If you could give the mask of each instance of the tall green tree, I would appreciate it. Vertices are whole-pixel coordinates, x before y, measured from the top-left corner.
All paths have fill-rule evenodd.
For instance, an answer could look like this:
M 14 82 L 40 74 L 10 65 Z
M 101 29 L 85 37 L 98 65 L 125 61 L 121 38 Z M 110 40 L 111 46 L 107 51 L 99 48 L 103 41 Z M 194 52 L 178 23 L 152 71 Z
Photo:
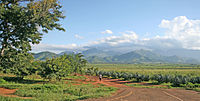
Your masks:
M 61 11 L 62 6 L 60 5 L 58 0 L 0 0 L 0 67 L 6 68 L 12 67 L 15 63 L 17 59 L 11 59 L 13 58 L 20 58 L 21 54 L 27 54 L 31 49 L 31 45 L 34 44 L 38 44 L 41 40 L 43 34 L 49 32 L 47 31 L 56 29 L 60 30 L 65 31 L 61 26 L 61 24 L 59 24 L 60 19 L 64 19 L 65 17 L 62 10 Z M 10 61 L 9 63 L 9 67 L 4 63 L 8 60 Z M 11 61 L 9 59 L 13 60 Z
M 24 51 L 26 52 L 31 50 L 31 44 L 37 44 L 39 43 L 44 31 L 44 33 L 48 33 L 48 30 L 53 30 L 54 28 L 60 30 L 64 30 L 58 22 L 60 19 L 65 17 L 60 9 L 61 9 L 61 7 L 58 2 L 58 0 L 1 0 L 0 3 L 0 37 L 1 51 L 0 49 L 1 56 L 4 56 L 5 51 L 7 51 L 11 49 L 15 49 L 17 51 Z
M 84 56 L 80 53 L 75 54 L 67 55 L 66 55 L 71 63 L 71 67 L 73 68 L 73 72 L 76 74 L 77 73 L 82 73 L 83 67 L 85 67 L 87 63 L 87 60 L 82 57 Z

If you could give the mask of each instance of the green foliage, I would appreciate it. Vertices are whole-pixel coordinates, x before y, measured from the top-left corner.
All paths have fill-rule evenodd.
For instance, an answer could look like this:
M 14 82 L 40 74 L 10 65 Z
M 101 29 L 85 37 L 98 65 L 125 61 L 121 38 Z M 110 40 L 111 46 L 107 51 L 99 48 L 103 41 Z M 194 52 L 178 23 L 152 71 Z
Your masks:
M 0 96 L 1 101 L 32 101 L 32 99 L 24 99 L 11 97 L 6 97 Z
M 157 74 L 155 75 L 150 79 L 155 80 L 159 83 L 159 84 L 164 83 L 172 82 L 173 77 L 170 75 L 165 75 Z
M 33 60 L 33 56 L 31 54 L 27 53 L 20 53 L 19 55 L 19 53 L 15 55 L 12 55 L 12 52 L 11 55 L 9 51 L 8 54 L 6 51 L 6 55 L 3 57 L 8 56 L 5 58 L 1 59 L 2 64 L 1 62 L 1 64 L 2 68 L 5 73 L 12 73 L 22 78 L 25 76 L 32 74 L 33 70 L 33 65 L 32 67 Z
M 2 78 L 0 78 L 0 84 L 3 84 L 7 82 Z
M 48 30 L 58 29 L 59 30 L 64 30 L 58 22 L 65 17 L 62 12 L 61 9 L 61 4 L 60 6 L 58 0 L 1 0 L 0 3 L 0 36 L 0 67 L 3 68 L 3 71 L 10 72 L 22 77 L 23 77 L 30 74 L 29 69 L 32 67 L 28 64 L 31 64 L 31 57 L 29 53 L 27 52 L 31 51 L 31 44 L 37 44 L 41 41 L 43 33 L 48 33 Z
M 97 75 L 95 76 L 99 75 L 98 68 L 92 67 L 88 68 L 85 70 L 85 72 L 88 76 L 89 75 Z
M 137 73 L 134 74 L 132 73 L 111 71 L 97 71 L 98 74 L 102 74 L 103 76 L 115 78 L 122 78 L 124 80 L 131 80 L 135 79 L 138 81 L 136 82 L 147 81 L 153 80 L 151 81 L 156 81 L 159 83 L 157 84 L 166 83 L 172 83 L 173 87 L 174 86 L 180 87 L 183 84 L 194 83 L 192 84 L 199 83 L 200 83 L 200 77 L 193 77 L 178 75 L 174 76 L 170 75 L 154 74 L 156 75 L 145 75 Z
M 65 77 L 71 73 L 72 73 L 72 71 L 71 62 L 69 60 L 67 55 L 64 55 L 56 58 L 48 59 L 44 62 L 41 65 L 41 69 L 39 75 L 44 78 L 51 80 L 52 79 L 57 79 L 61 80 L 63 76 L 64 77 Z
M 47 61 L 41 62 L 41 65 L 39 69 L 38 70 L 40 76 L 47 79 L 51 80 L 52 79 L 56 79 L 61 80 L 62 78 L 67 76 L 72 73 L 82 73 L 82 70 L 84 66 L 85 68 L 87 61 L 81 57 L 83 57 L 83 55 L 82 55 L 78 53 L 79 54 L 73 54 L 69 55 L 65 54 L 61 56 L 52 58 L 50 59 L 45 60 Z M 38 64 L 37 62 L 36 64 Z
M 78 73 L 82 73 L 83 66 L 84 67 L 85 67 L 87 62 L 88 61 L 84 59 L 82 54 L 80 53 L 77 54 L 65 55 L 69 57 L 68 58 L 70 62 L 71 66 L 73 70 L 73 72 Z
M 52 30 L 55 28 L 59 30 L 64 30 L 58 22 L 59 20 L 60 22 L 60 18 L 64 18 L 66 16 L 63 16 L 63 12 L 60 10 L 62 6 L 59 5 L 58 0 L 33 0 L 27 1 L 24 3 L 26 1 L 17 0 L 4 0 L 0 2 L 0 12 L 1 10 L 0 19 L 0 24 L 3 26 L 0 26 L 0 30 L 1 48 L 1 56 L 5 55 L 4 54 L 4 51 L 10 51 L 10 49 L 12 49 L 16 51 L 24 51 L 26 52 L 31 50 L 31 43 L 34 44 L 38 44 L 41 39 L 42 34 L 39 29 L 40 27 L 42 31 L 47 33 L 49 31 L 47 30 Z

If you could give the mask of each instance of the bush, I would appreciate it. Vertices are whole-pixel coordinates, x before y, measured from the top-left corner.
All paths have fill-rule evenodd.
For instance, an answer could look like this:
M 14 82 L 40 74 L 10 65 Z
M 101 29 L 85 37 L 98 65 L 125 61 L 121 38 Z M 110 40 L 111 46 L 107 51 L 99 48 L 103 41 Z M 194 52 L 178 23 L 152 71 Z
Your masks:
M 42 67 L 39 74 L 40 76 L 46 79 L 53 80 L 51 79 L 56 79 L 60 80 L 64 77 L 65 77 L 71 73 L 72 72 L 72 68 L 70 64 L 70 62 L 67 55 L 64 55 L 56 58 L 48 59 L 44 62 L 40 65 L 43 65 L 40 67 Z
M 0 78 L 0 84 L 3 84 L 7 82 L 2 78 Z

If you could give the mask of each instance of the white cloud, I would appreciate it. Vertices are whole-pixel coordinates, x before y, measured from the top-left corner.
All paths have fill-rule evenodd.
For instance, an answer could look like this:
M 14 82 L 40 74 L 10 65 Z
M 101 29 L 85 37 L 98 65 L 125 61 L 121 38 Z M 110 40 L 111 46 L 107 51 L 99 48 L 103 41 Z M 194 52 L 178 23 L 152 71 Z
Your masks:
M 77 34 L 75 34 L 75 38 L 79 39 L 83 39 L 83 37 Z
M 100 33 L 104 34 L 110 34 L 114 33 L 110 30 L 106 30 Z
M 124 32 L 122 36 L 111 36 L 101 39 L 97 41 L 92 42 L 92 44 L 108 44 L 112 46 L 113 46 L 124 43 L 130 43 L 137 40 L 138 38 L 138 36 L 135 32 L 131 31 L 126 31 L 125 34 Z
M 48 44 L 44 44 L 40 43 L 42 44 L 34 45 L 32 47 L 33 52 L 49 51 L 53 52 L 58 53 L 68 50 L 72 50 L 82 47 L 80 46 L 79 46 L 76 44 L 60 45 L 54 45 Z
M 200 47 L 200 40 L 199 42 L 200 36 L 200 20 L 191 20 L 184 16 L 177 16 L 179 17 L 175 17 L 173 20 L 169 21 L 171 20 L 162 20 L 161 24 L 159 25 L 161 28 L 165 28 L 166 29 L 166 33 L 165 37 L 170 37 L 168 38 L 174 39 L 182 43 L 183 47 L 183 48 L 192 49 L 199 49 Z

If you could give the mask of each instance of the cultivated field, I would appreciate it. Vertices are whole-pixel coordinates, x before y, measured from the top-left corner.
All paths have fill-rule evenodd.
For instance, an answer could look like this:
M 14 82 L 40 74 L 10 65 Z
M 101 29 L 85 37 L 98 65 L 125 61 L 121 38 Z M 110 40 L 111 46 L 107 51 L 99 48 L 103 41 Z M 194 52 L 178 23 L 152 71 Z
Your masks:
M 90 64 L 87 66 L 92 67 L 96 67 L 100 70 L 105 71 L 113 71 L 120 72 L 137 73 L 143 74 L 147 75 L 160 74 L 168 75 L 166 74 L 175 75 L 192 76 L 200 76 L 200 65 L 190 64 Z

